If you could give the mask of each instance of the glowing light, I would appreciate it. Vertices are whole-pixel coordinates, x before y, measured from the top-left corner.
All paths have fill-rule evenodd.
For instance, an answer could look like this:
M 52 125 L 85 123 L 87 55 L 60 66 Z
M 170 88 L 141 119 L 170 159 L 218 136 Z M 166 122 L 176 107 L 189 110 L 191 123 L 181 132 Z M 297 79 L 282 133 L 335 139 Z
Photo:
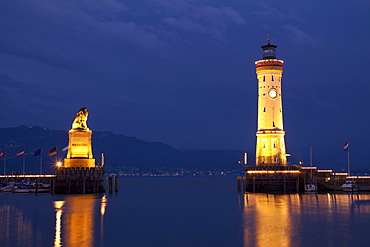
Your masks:
M 49 178 L 56 177 L 56 175 L 0 175 L 0 178 L 23 178 L 21 177 L 27 178 L 31 177 L 34 178 L 38 177 L 43 178 Z
M 300 171 L 298 170 L 287 170 L 279 171 L 263 170 L 256 170 L 254 171 L 247 171 L 248 174 L 264 174 L 268 173 L 266 174 L 282 173 L 300 173 Z
M 267 63 L 265 64 L 272 63 L 282 63 L 283 65 L 284 61 L 283 60 L 273 59 L 262 59 L 264 60 L 259 60 L 255 62 L 256 65 L 262 63 Z
M 301 167 L 302 170 L 312 170 L 310 169 L 314 170 L 318 167 Z M 302 163 L 303 163 L 303 162 L 302 161 Z
M 331 173 L 333 171 L 331 170 L 317 170 L 317 172 Z
M 59 161 L 55 164 L 59 167 L 62 166 L 62 162 Z

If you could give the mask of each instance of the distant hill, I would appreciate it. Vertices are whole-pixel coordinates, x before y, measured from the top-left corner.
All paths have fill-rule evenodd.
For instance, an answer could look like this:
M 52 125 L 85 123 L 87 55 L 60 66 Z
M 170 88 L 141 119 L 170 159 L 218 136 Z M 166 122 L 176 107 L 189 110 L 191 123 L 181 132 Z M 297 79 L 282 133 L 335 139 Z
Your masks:
M 186 169 L 219 170 L 227 169 L 230 170 L 244 170 L 237 162 L 243 158 L 243 151 L 216 150 L 192 150 L 180 151 L 166 144 L 158 142 L 148 142 L 132 137 L 114 134 L 110 132 L 93 131 L 92 141 L 93 153 L 97 163 L 101 163 L 101 153 L 105 153 L 105 166 L 107 170 L 118 171 L 125 168 L 152 169 L 164 168 L 165 169 L 178 169 L 182 168 Z M 12 171 L 17 171 L 22 172 L 23 158 L 16 157 L 16 153 L 25 148 L 25 154 L 26 173 L 38 173 L 40 168 L 40 156 L 34 156 L 34 152 L 40 148 L 43 150 L 42 159 L 42 164 L 44 173 L 54 173 L 56 158 L 63 159 L 67 153 L 61 150 L 68 145 L 68 131 L 56 130 L 52 130 L 36 126 L 20 126 L 15 128 L 4 128 L 0 129 L 0 151 L 6 150 L 6 167 L 8 175 Z M 58 154 L 53 156 L 48 155 L 49 151 L 55 147 L 57 147 Z M 4 158 L 0 158 L 0 174 L 2 174 L 3 162 Z

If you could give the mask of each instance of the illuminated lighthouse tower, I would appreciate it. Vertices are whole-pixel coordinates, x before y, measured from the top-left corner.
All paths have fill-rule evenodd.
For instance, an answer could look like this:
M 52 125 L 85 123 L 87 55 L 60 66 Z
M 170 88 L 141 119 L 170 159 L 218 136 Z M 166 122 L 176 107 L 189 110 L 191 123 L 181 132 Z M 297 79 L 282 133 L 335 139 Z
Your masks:
M 268 44 L 261 47 L 263 51 L 262 50 L 263 59 L 255 62 L 256 66 L 256 71 L 258 82 L 258 128 L 256 134 L 257 138 L 256 147 L 256 166 L 287 166 L 285 142 L 284 137 L 285 133 L 283 129 L 282 98 L 281 83 L 283 68 L 283 61 L 276 59 L 276 45 L 271 45 L 268 39 Z

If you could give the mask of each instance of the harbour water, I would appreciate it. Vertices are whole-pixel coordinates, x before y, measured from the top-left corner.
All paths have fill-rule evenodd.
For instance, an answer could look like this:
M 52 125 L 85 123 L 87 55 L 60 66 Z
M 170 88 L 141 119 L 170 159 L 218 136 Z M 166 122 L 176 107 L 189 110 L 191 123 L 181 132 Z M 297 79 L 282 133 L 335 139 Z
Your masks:
M 257 193 L 237 194 L 236 178 L 231 176 L 186 176 L 182 177 L 119 177 L 119 193 L 88 195 L 22 194 L 4 193 L 0 194 L 0 246 L 154 246 L 308 246 L 368 246 L 370 233 L 370 194 L 347 194 L 343 193 L 331 194 L 273 194 Z

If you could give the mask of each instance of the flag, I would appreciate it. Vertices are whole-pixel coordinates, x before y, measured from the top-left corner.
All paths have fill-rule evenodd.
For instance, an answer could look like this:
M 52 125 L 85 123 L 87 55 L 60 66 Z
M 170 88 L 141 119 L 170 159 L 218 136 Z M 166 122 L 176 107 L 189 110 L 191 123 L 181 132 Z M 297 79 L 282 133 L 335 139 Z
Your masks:
M 25 152 L 24 148 L 23 150 L 19 151 L 16 155 L 16 157 L 20 157 L 24 156 Z
M 67 146 L 63 148 L 62 151 L 64 152 L 68 150 L 68 146 Z
M 57 148 L 56 147 L 54 148 L 53 149 L 49 151 L 49 156 L 56 155 L 57 151 Z
M 41 148 L 39 149 L 34 152 L 34 156 L 38 156 L 41 155 Z
M 349 147 L 349 142 L 347 141 L 344 145 L 344 151 L 347 151 Z
M 0 152 L 0 157 L 5 157 L 6 155 L 6 151 L 5 150 Z

